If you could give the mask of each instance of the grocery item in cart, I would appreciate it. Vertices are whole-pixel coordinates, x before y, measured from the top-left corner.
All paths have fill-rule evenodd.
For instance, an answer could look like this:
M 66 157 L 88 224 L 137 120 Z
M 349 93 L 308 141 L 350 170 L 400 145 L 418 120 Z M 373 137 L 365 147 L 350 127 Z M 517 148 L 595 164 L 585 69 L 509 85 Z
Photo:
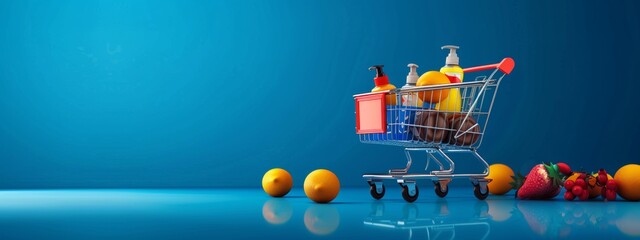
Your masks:
M 450 116 L 448 121 L 450 130 L 448 132 L 448 143 L 460 146 L 469 146 L 477 142 L 481 134 L 479 125 L 477 123 L 471 116 L 466 117 L 466 115 L 459 114 L 455 114 Z M 456 139 L 456 134 L 458 136 Z
M 416 127 L 412 128 L 414 139 L 421 141 L 432 142 L 442 142 L 446 135 L 447 122 L 444 113 L 433 111 L 428 111 L 426 112 L 420 112 L 416 113 L 415 122 Z
M 450 82 L 449 78 L 444 74 L 440 72 L 436 71 L 429 71 L 421 75 L 416 84 L 418 86 L 424 86 L 445 84 L 449 84 Z M 444 89 L 426 90 L 418 92 L 419 97 L 423 102 L 432 103 L 438 103 L 448 97 L 450 89 L 446 88 Z
M 444 49 L 449 49 L 450 52 L 445 61 L 446 65 L 440 69 L 440 72 L 446 74 L 449 78 L 451 83 L 459 83 L 463 81 L 464 75 L 463 69 L 459 65 L 459 59 L 457 55 L 456 50 L 460 48 L 457 46 L 448 45 L 441 48 Z M 437 104 L 436 103 L 435 109 L 442 111 L 451 112 L 460 112 L 461 110 L 462 99 L 458 88 L 452 88 L 449 92 L 449 96 Z
M 410 69 L 410 70 L 406 78 L 406 84 L 400 89 L 408 89 L 416 87 L 417 80 L 419 79 L 417 72 L 418 65 L 411 63 L 407 65 Z M 416 93 L 413 93 L 409 94 L 403 94 L 401 98 L 402 100 L 402 106 L 422 107 L 423 103 Z
M 391 133 L 391 135 L 388 135 L 388 140 L 411 140 L 413 135 L 412 126 L 416 115 L 417 107 L 405 106 L 387 106 L 388 119 L 388 123 L 390 123 L 390 127 L 388 129 Z
M 369 70 L 376 70 L 376 77 L 374 78 L 374 82 L 376 87 L 373 88 L 371 92 L 378 92 L 392 90 L 396 89 L 395 85 L 390 84 L 389 81 L 388 77 L 383 71 L 383 69 L 384 65 L 374 65 L 369 68 Z M 387 105 L 396 105 L 396 95 L 394 94 L 388 94 L 385 99 Z

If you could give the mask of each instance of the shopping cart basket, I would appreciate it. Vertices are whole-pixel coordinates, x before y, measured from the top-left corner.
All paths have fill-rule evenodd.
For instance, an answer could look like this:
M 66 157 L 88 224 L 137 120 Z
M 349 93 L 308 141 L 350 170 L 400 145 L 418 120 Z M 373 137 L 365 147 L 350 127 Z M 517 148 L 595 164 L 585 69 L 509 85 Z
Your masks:
M 405 147 L 405 153 L 407 161 L 405 168 L 389 170 L 387 174 L 363 174 L 369 184 L 372 197 L 379 200 L 385 195 L 385 187 L 382 181 L 386 179 L 396 180 L 402 188 L 402 197 L 409 202 L 416 201 L 419 193 L 416 183 L 416 179 L 432 179 L 436 194 L 444 198 L 448 192 L 448 184 L 453 178 L 466 177 L 470 179 L 474 189 L 474 195 L 483 201 L 488 195 L 488 179 L 484 179 L 489 173 L 489 164 L 476 152 L 481 144 L 499 85 L 502 79 L 512 71 L 515 64 L 513 59 L 505 58 L 500 63 L 463 69 L 465 74 L 477 72 L 486 71 L 489 76 L 476 76 L 475 81 L 425 86 L 354 95 L 356 110 L 356 131 L 361 142 Z M 449 108 L 434 106 L 425 102 L 421 107 L 417 99 L 435 99 L 448 90 L 457 89 L 461 100 L 460 111 L 453 111 Z M 451 153 L 460 153 L 472 155 L 484 168 L 483 173 L 456 173 L 454 160 Z M 411 152 L 425 152 L 427 156 L 425 171 L 429 168 L 430 160 L 434 161 L 439 169 L 424 173 L 409 173 L 412 163 Z M 388 105 L 387 97 L 395 98 L 394 105 Z M 449 109 L 449 111 L 442 111 L 437 109 Z

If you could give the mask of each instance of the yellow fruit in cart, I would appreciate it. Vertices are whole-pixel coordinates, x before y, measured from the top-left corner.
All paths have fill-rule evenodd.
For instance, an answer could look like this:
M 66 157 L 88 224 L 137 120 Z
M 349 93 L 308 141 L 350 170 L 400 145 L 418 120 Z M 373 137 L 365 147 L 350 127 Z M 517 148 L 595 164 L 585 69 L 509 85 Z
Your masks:
M 461 104 L 462 106 L 461 99 L 460 91 L 458 88 L 454 88 L 449 91 L 449 93 L 448 97 L 444 99 L 435 106 L 435 109 L 440 111 L 449 112 L 460 112 L 461 110 Z
M 503 195 L 510 191 L 512 188 L 511 182 L 513 182 L 514 171 L 506 165 L 502 164 L 493 164 L 489 166 L 489 174 L 485 179 L 493 179 L 488 184 L 488 188 L 490 193 L 496 195 Z
M 333 200 L 338 195 L 340 188 L 340 183 L 338 178 L 335 174 L 328 170 L 324 169 L 319 169 L 310 173 L 306 178 L 304 182 L 304 191 L 308 198 L 316 202 L 321 203 L 327 203 Z
M 273 197 L 280 197 L 284 196 L 291 190 L 293 183 L 292 176 L 286 170 L 279 168 L 274 168 L 265 173 L 262 180 L 262 186 L 265 192 L 269 195 Z
M 433 85 L 446 84 L 450 83 L 449 78 L 444 74 L 440 72 L 436 71 L 428 71 L 420 76 L 415 86 L 426 86 Z M 421 91 L 418 92 L 419 97 L 423 102 L 434 103 L 439 103 L 444 99 L 448 97 L 450 91 L 449 88 L 444 89 Z
M 596 173 L 595 173 L 591 175 L 594 177 L 589 178 L 588 183 L 589 186 L 593 186 L 594 187 L 589 188 L 589 198 L 595 198 L 602 195 L 601 194 L 602 187 L 596 184 L 598 175 L 600 174 Z M 607 174 L 607 180 L 612 179 L 614 178 L 611 175 Z M 572 180 L 575 181 L 575 179 Z
M 636 164 L 629 164 L 620 168 L 614 175 L 614 179 L 616 183 L 617 189 L 618 194 L 625 199 L 631 201 L 636 201 L 640 200 L 640 165 Z

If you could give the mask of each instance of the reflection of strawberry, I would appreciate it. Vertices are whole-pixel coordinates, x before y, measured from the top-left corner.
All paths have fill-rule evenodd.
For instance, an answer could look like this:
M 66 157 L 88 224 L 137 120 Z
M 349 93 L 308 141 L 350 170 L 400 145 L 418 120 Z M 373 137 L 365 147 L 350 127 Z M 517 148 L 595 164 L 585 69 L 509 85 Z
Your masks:
M 560 235 L 562 226 L 566 225 L 562 219 L 561 210 L 555 202 L 545 203 L 543 207 L 540 202 L 524 201 L 517 202 L 517 208 L 533 232 L 544 237 L 556 238 Z M 540 208 L 544 208 L 546 211 L 540 211 Z
M 536 234 L 544 236 L 548 231 L 548 229 L 551 225 L 551 220 L 550 216 L 547 216 L 545 212 L 537 209 L 531 206 L 527 206 L 527 204 L 518 203 L 518 208 L 524 217 L 524 218 L 530 227 Z
M 516 179 L 515 183 L 522 182 L 521 187 L 515 186 L 518 189 L 516 197 L 522 199 L 549 199 L 558 195 L 560 191 L 560 187 L 562 182 L 562 178 L 559 173 L 557 165 L 551 164 L 537 164 L 526 177 L 523 182 L 517 179 Z M 519 173 L 518 176 L 522 177 Z

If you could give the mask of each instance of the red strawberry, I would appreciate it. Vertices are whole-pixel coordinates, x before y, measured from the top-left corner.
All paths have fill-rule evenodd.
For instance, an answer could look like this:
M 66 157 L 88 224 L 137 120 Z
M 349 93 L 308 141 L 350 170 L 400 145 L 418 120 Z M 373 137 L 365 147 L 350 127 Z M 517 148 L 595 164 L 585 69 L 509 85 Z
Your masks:
M 524 199 L 549 199 L 557 196 L 560 191 L 561 181 L 562 177 L 560 177 L 559 173 L 554 166 L 554 164 L 537 164 L 530 172 L 525 179 L 524 182 L 517 192 L 517 198 Z
M 550 194 L 545 195 L 543 199 L 550 199 L 555 197 L 559 195 L 561 191 L 561 187 L 558 187 L 556 191 L 552 192 L 548 193 Z

